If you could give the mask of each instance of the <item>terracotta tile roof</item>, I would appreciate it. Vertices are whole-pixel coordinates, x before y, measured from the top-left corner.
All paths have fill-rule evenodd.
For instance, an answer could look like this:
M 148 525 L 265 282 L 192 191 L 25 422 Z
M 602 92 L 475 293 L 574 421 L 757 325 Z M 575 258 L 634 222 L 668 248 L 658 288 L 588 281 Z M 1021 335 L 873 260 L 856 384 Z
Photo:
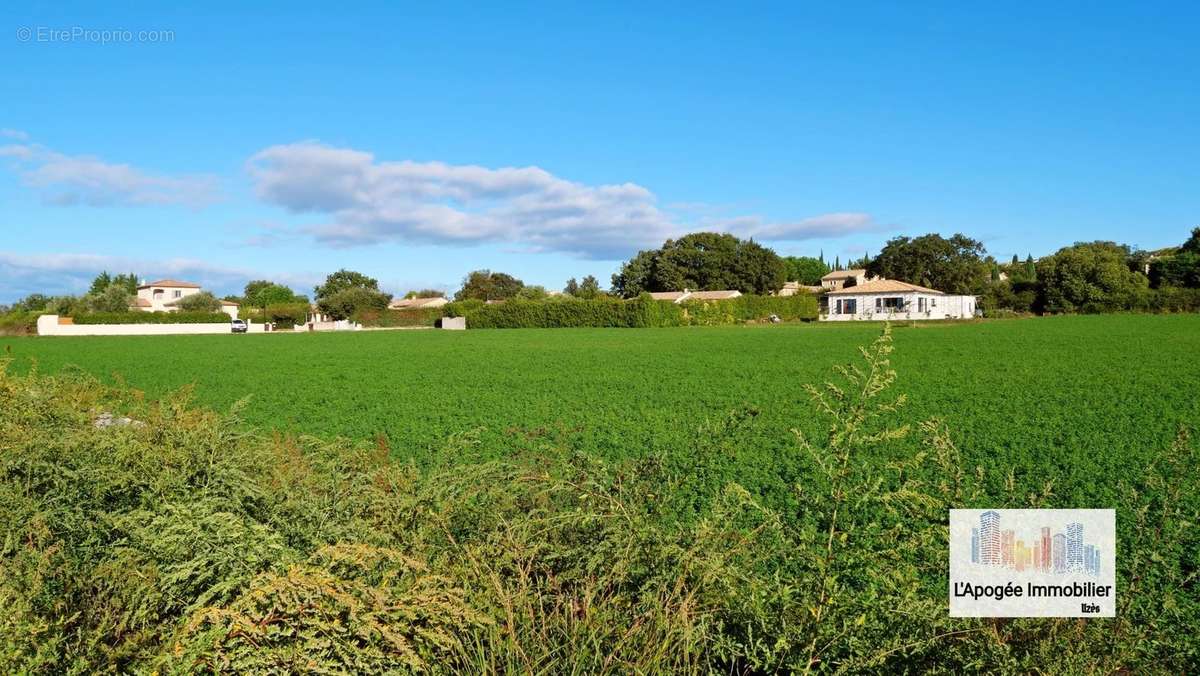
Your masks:
M 844 295 L 874 293 L 895 293 L 918 292 L 944 295 L 943 292 L 896 280 L 874 280 L 856 286 L 843 288 L 839 290 L 829 291 L 827 295 Z
M 716 290 L 714 291 L 699 291 L 693 292 L 684 300 L 719 300 L 735 298 L 741 296 L 741 292 L 736 290 Z
M 427 297 L 425 298 L 397 299 L 392 301 L 389 305 L 389 309 L 417 309 L 428 306 L 437 307 L 445 304 L 449 301 L 444 297 Z
M 194 283 L 183 281 L 168 279 L 164 279 L 140 285 L 138 288 L 141 289 L 153 287 L 186 288 L 200 288 L 200 285 Z
M 866 275 L 866 269 L 850 269 L 848 270 L 841 270 L 833 271 L 825 275 L 820 279 L 824 280 L 831 280 L 849 278 L 854 278 Z
M 652 292 L 649 294 L 654 300 L 674 301 L 678 300 L 684 296 L 687 292 L 679 291 L 674 291 L 672 292 Z

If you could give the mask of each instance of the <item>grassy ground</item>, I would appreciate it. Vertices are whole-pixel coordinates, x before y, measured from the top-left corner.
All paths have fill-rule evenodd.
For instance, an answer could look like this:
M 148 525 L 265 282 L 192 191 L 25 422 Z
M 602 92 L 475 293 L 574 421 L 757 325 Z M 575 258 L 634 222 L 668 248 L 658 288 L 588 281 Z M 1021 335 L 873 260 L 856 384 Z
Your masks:
M 768 498 L 785 496 L 798 477 L 779 461 L 793 442 L 792 427 L 814 432 L 803 384 L 821 382 L 833 364 L 848 362 L 880 329 L 875 324 L 621 330 L 582 329 L 443 332 L 374 332 L 357 334 L 0 339 L 22 373 L 35 361 L 46 372 L 72 364 L 109 380 L 117 376 L 154 398 L 191 383 L 198 402 L 221 410 L 250 395 L 244 418 L 259 428 L 384 440 L 395 455 L 425 463 L 450 435 L 470 432 L 477 443 L 456 446 L 465 456 L 498 457 L 545 445 L 564 446 L 614 459 L 659 451 L 684 467 L 698 437 L 729 437 L 727 475 Z M 1169 444 L 1181 423 L 1200 428 L 1200 359 L 1200 316 L 1117 316 L 1051 318 L 896 327 L 894 364 L 900 376 L 896 388 L 910 397 L 906 421 L 938 417 L 947 422 L 970 465 L 1008 469 L 1031 487 L 1052 479 L 1061 505 L 1101 506 L 1125 467 L 1144 463 Z

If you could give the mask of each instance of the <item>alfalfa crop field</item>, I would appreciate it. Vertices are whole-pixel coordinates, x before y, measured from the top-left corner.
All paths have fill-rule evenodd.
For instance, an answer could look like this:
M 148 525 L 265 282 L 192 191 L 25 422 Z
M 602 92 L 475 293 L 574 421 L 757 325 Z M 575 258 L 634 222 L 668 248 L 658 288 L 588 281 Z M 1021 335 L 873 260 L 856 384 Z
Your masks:
M 167 671 L 288 669 L 534 671 L 567 660 L 580 672 L 962 671 L 1192 671 L 1199 665 L 1195 443 L 1188 434 L 1200 427 L 1200 316 L 1109 315 L 895 326 L 881 342 L 881 324 L 744 326 L 711 328 L 363 332 L 313 335 L 2 339 L 7 365 L 0 423 L 6 438 L 0 505 L 12 515 L 3 570 L 12 581 L 0 602 L 21 609 L 34 636 L 14 664 Z M 945 520 L 948 507 L 1117 507 L 1121 608 L 1115 620 L 957 620 L 946 617 Z M 111 431 L 89 424 L 102 408 L 146 423 Z M 322 663 L 295 664 L 297 636 Z M 69 595 L 74 615 L 55 612 L 57 595 Z

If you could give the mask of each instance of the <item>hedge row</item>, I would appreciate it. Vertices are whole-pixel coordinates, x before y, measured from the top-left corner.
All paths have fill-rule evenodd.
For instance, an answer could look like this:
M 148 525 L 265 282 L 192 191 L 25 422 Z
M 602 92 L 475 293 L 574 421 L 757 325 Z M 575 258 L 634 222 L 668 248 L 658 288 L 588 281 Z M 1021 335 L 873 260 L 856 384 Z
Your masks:
M 204 312 L 94 312 L 83 314 L 78 314 L 73 317 L 74 324 L 90 325 L 103 324 L 190 324 L 213 323 L 228 323 L 232 320 L 228 314 L 221 312 L 212 313 Z
M 368 310 L 356 314 L 355 319 L 365 326 L 372 327 L 383 327 L 434 326 L 437 320 L 445 315 L 442 307 L 436 308 L 423 308 L 399 310 Z
M 630 328 L 731 324 L 765 319 L 774 314 L 785 320 L 811 320 L 817 318 L 817 302 L 815 296 L 805 295 L 786 297 L 745 296 L 722 301 L 691 301 L 680 304 L 654 300 L 646 294 L 631 300 L 605 298 L 590 300 L 554 300 L 538 301 L 510 300 L 503 303 L 488 305 L 475 301 L 452 303 L 443 308 L 445 316 L 466 316 L 468 328 L 530 328 L 607 327 Z

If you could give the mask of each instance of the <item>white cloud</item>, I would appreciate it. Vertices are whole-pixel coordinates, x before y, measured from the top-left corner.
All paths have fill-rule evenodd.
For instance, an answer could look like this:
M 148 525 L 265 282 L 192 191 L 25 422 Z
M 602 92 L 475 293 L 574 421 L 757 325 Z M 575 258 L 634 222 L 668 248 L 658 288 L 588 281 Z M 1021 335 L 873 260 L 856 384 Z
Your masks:
M 266 147 L 246 163 L 260 199 L 293 212 L 319 214 L 329 220 L 304 230 L 320 241 L 337 246 L 365 245 L 389 241 L 409 241 L 448 244 L 505 243 L 521 250 L 563 252 L 596 259 L 621 259 L 638 249 L 660 245 L 665 239 L 714 225 L 687 223 L 674 214 L 684 209 L 659 209 L 654 193 L 634 183 L 591 186 L 562 179 L 538 167 L 507 167 L 494 169 L 473 165 L 452 165 L 440 162 L 378 161 L 371 153 L 309 142 Z M 791 223 L 770 223 L 754 217 L 717 222 L 714 228 L 761 239 L 800 239 L 841 236 L 874 227 L 866 214 L 830 214 Z
M 472 165 L 451 165 L 439 162 L 378 162 L 369 153 L 306 142 L 267 148 L 250 159 L 248 167 L 260 198 L 294 212 L 312 212 L 332 216 L 331 222 L 308 229 L 318 240 L 335 245 L 371 244 L 390 240 L 467 244 L 504 241 L 536 250 L 562 251 L 589 257 L 613 257 L 625 254 L 631 247 L 657 244 L 678 230 L 668 215 L 656 207 L 653 193 L 633 183 L 593 186 L 563 180 L 537 167 L 491 169 Z
M 792 222 L 767 222 L 758 217 L 752 216 L 729 220 L 723 224 L 729 231 L 763 240 L 786 241 L 817 239 L 831 239 L 866 232 L 874 232 L 887 228 L 874 220 L 870 214 L 858 212 L 838 212 L 811 217 Z
M 120 206 L 147 206 L 178 205 L 201 207 L 216 201 L 218 197 L 217 181 L 214 177 L 194 175 L 176 177 L 152 174 L 126 164 L 109 163 L 93 156 L 61 154 L 38 144 L 23 142 L 0 147 L 0 156 L 13 159 L 14 168 L 26 185 L 39 192 L 47 203 L 59 205 Z M 28 138 L 23 133 L 7 129 L 3 135 L 23 141 Z
M 0 128 L 0 137 L 4 137 L 14 139 L 18 141 L 26 141 L 29 139 L 29 135 L 25 132 L 20 130 L 5 128 Z

